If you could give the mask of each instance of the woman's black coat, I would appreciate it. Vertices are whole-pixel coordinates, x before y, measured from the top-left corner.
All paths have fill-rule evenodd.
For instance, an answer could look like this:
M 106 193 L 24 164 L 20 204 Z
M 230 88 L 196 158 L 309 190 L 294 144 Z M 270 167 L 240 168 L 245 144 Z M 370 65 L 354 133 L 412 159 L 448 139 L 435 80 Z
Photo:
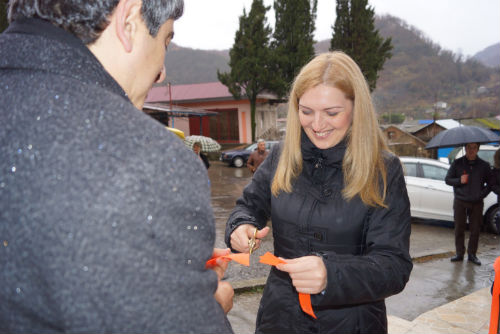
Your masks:
M 342 165 L 345 149 L 344 141 L 329 150 L 318 150 L 303 133 L 302 139 L 303 171 L 295 182 L 291 193 L 282 192 L 276 197 L 271 194 L 270 187 L 278 163 L 281 147 L 276 145 L 246 188 L 229 218 L 226 230 L 226 242 L 230 247 L 230 236 L 236 227 L 249 222 L 262 230 L 268 219 L 272 220 L 275 255 L 290 259 L 314 254 L 322 256 L 327 270 L 327 287 L 322 293 L 311 296 L 313 308 L 318 320 L 314 319 L 301 311 L 297 293 L 288 274 L 273 267 L 267 281 L 257 316 L 256 332 L 319 333 L 387 333 L 387 319 L 384 299 L 403 290 L 411 272 L 412 262 L 409 254 L 410 218 L 410 206 L 400 160 L 388 153 L 386 157 L 387 177 L 387 195 L 385 201 L 387 208 L 365 206 L 358 196 L 347 202 L 340 193 L 344 187 Z

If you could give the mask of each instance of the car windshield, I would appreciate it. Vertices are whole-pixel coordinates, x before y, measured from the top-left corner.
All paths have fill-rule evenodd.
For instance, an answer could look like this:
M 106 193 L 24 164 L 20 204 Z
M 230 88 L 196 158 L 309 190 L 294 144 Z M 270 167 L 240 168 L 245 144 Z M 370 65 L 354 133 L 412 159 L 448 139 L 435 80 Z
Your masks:
M 257 144 L 253 143 L 255 144 L 252 144 L 244 149 L 248 150 L 253 151 L 257 148 Z
M 490 165 L 493 165 L 494 163 L 494 157 L 495 151 L 493 150 L 479 150 L 478 155 L 481 159 L 490 163 Z

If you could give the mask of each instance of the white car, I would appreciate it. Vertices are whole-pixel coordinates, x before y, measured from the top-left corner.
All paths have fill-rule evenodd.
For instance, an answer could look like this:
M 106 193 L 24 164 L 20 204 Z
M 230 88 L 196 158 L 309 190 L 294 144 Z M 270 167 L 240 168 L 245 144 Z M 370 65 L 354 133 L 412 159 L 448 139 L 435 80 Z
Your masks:
M 411 157 L 400 157 L 404 170 L 407 190 L 410 201 L 412 217 L 448 221 L 453 222 L 453 199 L 454 201 L 453 187 L 446 184 L 445 179 L 447 173 L 450 165 L 443 162 L 431 159 Z M 484 199 L 484 208 L 483 213 L 484 219 L 484 223 L 487 229 L 495 233 L 500 233 L 500 226 L 496 226 L 494 222 L 495 215 L 498 210 L 497 195 L 492 192 Z

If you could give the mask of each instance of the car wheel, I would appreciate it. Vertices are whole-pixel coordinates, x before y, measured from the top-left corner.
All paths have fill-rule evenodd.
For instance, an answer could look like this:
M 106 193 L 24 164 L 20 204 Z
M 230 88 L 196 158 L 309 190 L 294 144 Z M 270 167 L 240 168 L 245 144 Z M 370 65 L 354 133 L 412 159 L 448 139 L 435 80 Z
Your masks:
M 235 167 L 239 168 L 243 167 L 244 163 L 244 161 L 242 157 L 235 157 L 232 162 Z
M 497 203 L 487 210 L 484 217 L 484 223 L 488 231 L 495 234 L 500 234 L 500 216 L 498 219 L 496 216 L 497 214 L 500 215 L 500 209 Z

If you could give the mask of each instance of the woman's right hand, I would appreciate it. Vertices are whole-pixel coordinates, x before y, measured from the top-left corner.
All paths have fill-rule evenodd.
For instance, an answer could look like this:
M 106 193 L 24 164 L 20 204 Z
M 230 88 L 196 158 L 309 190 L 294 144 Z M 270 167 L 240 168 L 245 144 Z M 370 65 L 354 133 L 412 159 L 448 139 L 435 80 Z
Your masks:
M 249 240 L 253 237 L 256 226 L 249 224 L 243 224 L 239 226 L 232 232 L 230 242 L 233 249 L 242 253 L 249 253 Z M 254 250 L 258 249 L 260 247 L 261 239 L 265 237 L 268 233 L 270 229 L 269 227 L 265 227 L 262 229 L 257 231 L 256 236 L 256 244 Z

